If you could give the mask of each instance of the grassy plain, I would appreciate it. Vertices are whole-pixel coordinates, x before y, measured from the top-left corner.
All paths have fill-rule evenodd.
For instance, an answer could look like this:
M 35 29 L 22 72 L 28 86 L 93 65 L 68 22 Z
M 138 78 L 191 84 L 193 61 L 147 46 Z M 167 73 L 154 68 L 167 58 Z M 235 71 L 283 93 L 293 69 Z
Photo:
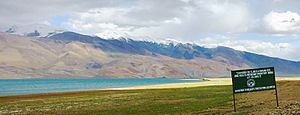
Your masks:
M 255 114 L 300 114 L 300 92 L 298 91 L 300 88 L 300 81 L 290 81 L 284 80 L 278 82 L 279 101 L 280 107 L 276 107 L 275 94 L 274 90 L 263 91 L 251 93 L 238 94 L 236 95 L 238 112 L 233 112 L 232 107 L 232 91 L 230 85 L 212 86 L 206 86 L 182 88 L 158 89 L 146 89 L 124 90 L 87 91 L 61 93 L 39 94 L 12 96 L 8 96 L 0 97 L 0 114 L 81 114 L 160 114 L 246 114 L 250 113 Z

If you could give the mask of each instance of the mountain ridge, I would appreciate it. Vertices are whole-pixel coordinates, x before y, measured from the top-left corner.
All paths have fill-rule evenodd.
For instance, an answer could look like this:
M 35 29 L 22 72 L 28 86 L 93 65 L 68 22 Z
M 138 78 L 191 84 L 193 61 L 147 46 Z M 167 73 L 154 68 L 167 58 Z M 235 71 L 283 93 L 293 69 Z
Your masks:
M 299 62 L 270 57 L 242 51 L 238 51 L 228 47 L 206 48 L 193 44 L 185 43 L 187 44 L 179 43 L 175 45 L 171 43 L 167 44 L 145 41 L 139 41 L 131 39 L 121 40 L 123 39 L 103 39 L 99 37 L 84 35 L 73 32 L 63 32 L 47 37 L 26 37 L 4 33 L 0 33 L 0 46 L 2 46 L 0 53 L 0 78 L 25 78 L 24 76 L 31 77 L 57 77 L 61 76 L 74 77 L 162 77 L 191 78 L 208 77 L 230 77 L 230 70 L 237 69 L 261 67 L 274 66 L 278 75 L 300 75 L 300 66 Z M 13 57 L 12 59 L 7 57 Z

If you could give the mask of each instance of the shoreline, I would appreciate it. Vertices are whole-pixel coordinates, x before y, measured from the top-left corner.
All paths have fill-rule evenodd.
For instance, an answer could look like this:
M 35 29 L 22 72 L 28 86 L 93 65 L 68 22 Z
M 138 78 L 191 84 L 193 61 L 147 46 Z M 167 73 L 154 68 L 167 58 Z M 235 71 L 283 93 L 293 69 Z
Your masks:
M 117 88 L 108 88 L 108 90 L 129 90 L 146 89 L 163 89 L 180 88 L 187 88 L 194 87 L 207 86 L 224 85 L 231 85 L 231 78 L 202 78 L 206 80 L 204 80 L 199 82 L 181 83 L 174 83 L 162 84 L 152 85 L 136 86 L 131 87 Z
M 228 85 L 232 85 L 232 78 L 202 78 L 206 80 L 204 80 L 201 82 L 182 83 L 173 83 L 165 84 L 153 85 L 135 86 L 131 87 L 117 88 L 107 88 L 110 90 L 127 90 L 144 89 L 162 89 L 179 88 L 188 88 L 193 87 L 210 86 Z M 300 80 L 300 77 L 276 77 L 276 81 L 295 81 Z
M 137 86 L 118 88 L 114 88 L 96 89 L 91 89 L 75 91 L 54 92 L 44 93 L 28 94 L 10 95 L 6 95 L 0 96 L 0 98 L 11 97 L 23 97 L 40 96 L 51 95 L 49 96 L 62 95 L 77 94 L 81 93 L 90 92 L 104 92 L 115 91 L 134 90 L 144 90 L 149 89 L 147 90 L 154 89 L 165 89 L 184 88 L 200 87 L 209 86 L 214 86 L 227 85 L 231 85 L 232 83 L 231 78 L 202 78 L 206 80 L 204 81 L 197 82 L 183 83 L 173 83 L 163 84 L 149 85 Z M 276 81 L 296 81 L 300 80 L 300 77 L 276 77 Z

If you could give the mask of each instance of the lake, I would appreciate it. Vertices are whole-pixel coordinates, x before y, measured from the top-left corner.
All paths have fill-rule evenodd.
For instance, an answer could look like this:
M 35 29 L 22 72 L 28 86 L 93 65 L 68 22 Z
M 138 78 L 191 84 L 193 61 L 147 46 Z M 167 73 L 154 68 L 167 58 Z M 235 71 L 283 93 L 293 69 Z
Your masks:
M 202 81 L 198 79 L 192 80 L 179 79 L 171 78 L 41 78 L 39 79 L 18 79 L 0 80 L 0 96 L 14 95 L 25 94 L 32 94 L 41 93 L 58 92 L 75 91 L 88 90 L 103 89 L 112 88 L 119 88 L 136 86 L 151 85 L 159 84 L 178 83 L 197 82 Z

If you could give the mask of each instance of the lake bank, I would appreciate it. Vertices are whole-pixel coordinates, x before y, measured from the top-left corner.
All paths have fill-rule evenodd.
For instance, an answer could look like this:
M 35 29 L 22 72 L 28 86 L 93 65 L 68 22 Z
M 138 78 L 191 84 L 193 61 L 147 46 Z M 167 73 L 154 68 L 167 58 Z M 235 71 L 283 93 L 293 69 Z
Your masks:
M 165 84 L 151 85 L 137 86 L 133 87 L 117 88 L 110 88 L 107 90 L 126 90 L 143 89 L 158 89 L 175 88 L 185 88 L 192 87 L 209 86 L 226 85 L 231 85 L 231 78 L 203 78 L 203 81 L 205 82 L 200 81 L 202 82 L 198 82 L 182 83 L 175 83 Z
M 110 88 L 107 90 L 126 90 L 143 89 L 158 89 L 175 88 L 186 88 L 193 87 L 210 86 L 227 85 L 231 85 L 232 83 L 231 78 L 202 78 L 204 79 L 202 80 L 206 82 L 200 82 L 184 83 L 177 83 L 163 84 L 153 85 L 137 86 L 133 87 L 117 88 Z M 276 77 L 276 81 L 296 81 L 300 80 L 300 77 Z
M 139 85 L 139 83 L 132 86 L 128 85 L 120 85 L 119 87 L 105 88 L 106 87 L 102 88 L 93 87 L 89 89 L 89 88 L 83 89 L 85 88 L 77 88 L 77 90 L 73 90 L 65 89 L 58 91 L 54 88 L 53 90 L 48 92 L 46 91 L 42 92 L 38 92 L 32 91 L 30 91 L 34 93 L 19 93 L 17 92 L 12 95 L 0 95 L 0 97 L 6 96 L 21 95 L 26 95 L 43 94 L 59 94 L 74 93 L 99 91 L 118 90 L 129 90 L 148 89 L 161 89 L 180 88 L 189 88 L 194 87 L 209 86 L 228 85 L 232 85 L 231 78 L 212 78 L 192 79 L 176 79 L 175 81 L 167 81 L 171 83 L 167 83 L 165 80 L 168 78 L 159 78 L 159 80 L 164 80 L 160 82 L 163 84 L 156 83 L 152 84 L 150 82 L 150 85 L 146 83 L 147 84 L 140 83 Z M 300 77 L 276 77 L 276 80 L 279 81 L 296 81 L 300 80 Z M 179 83 L 176 80 L 183 80 L 179 82 Z M 6 87 L 2 87 L 2 90 L 4 88 Z M 3 91 L 0 93 L 5 93 Z M 137 80 L 141 80 L 143 79 L 139 79 Z M 149 79 L 148 79 L 148 80 L 152 81 Z M 174 83 L 171 82 L 176 82 Z M 63 85 L 65 84 L 60 84 Z M 84 86 L 87 87 L 89 86 Z M 0 89 L 1 91 L 1 87 Z
M 232 107 L 232 91 L 230 85 L 222 85 L 220 86 L 204 86 L 200 87 L 156 89 L 146 89 L 124 90 L 103 90 L 71 92 L 23 95 L 0 97 L 0 114 L 69 114 L 91 114 L 95 113 L 108 114 L 156 114 L 230 114 L 234 113 Z M 245 113 L 260 114 L 288 114 L 299 109 L 289 105 L 299 105 L 300 100 L 299 96 L 299 92 L 290 89 L 300 89 L 299 81 L 294 80 L 290 81 L 286 80 L 279 80 L 278 85 L 279 101 L 280 107 L 276 109 L 276 103 L 273 89 L 259 92 L 240 94 L 236 95 L 238 113 L 245 114 Z

